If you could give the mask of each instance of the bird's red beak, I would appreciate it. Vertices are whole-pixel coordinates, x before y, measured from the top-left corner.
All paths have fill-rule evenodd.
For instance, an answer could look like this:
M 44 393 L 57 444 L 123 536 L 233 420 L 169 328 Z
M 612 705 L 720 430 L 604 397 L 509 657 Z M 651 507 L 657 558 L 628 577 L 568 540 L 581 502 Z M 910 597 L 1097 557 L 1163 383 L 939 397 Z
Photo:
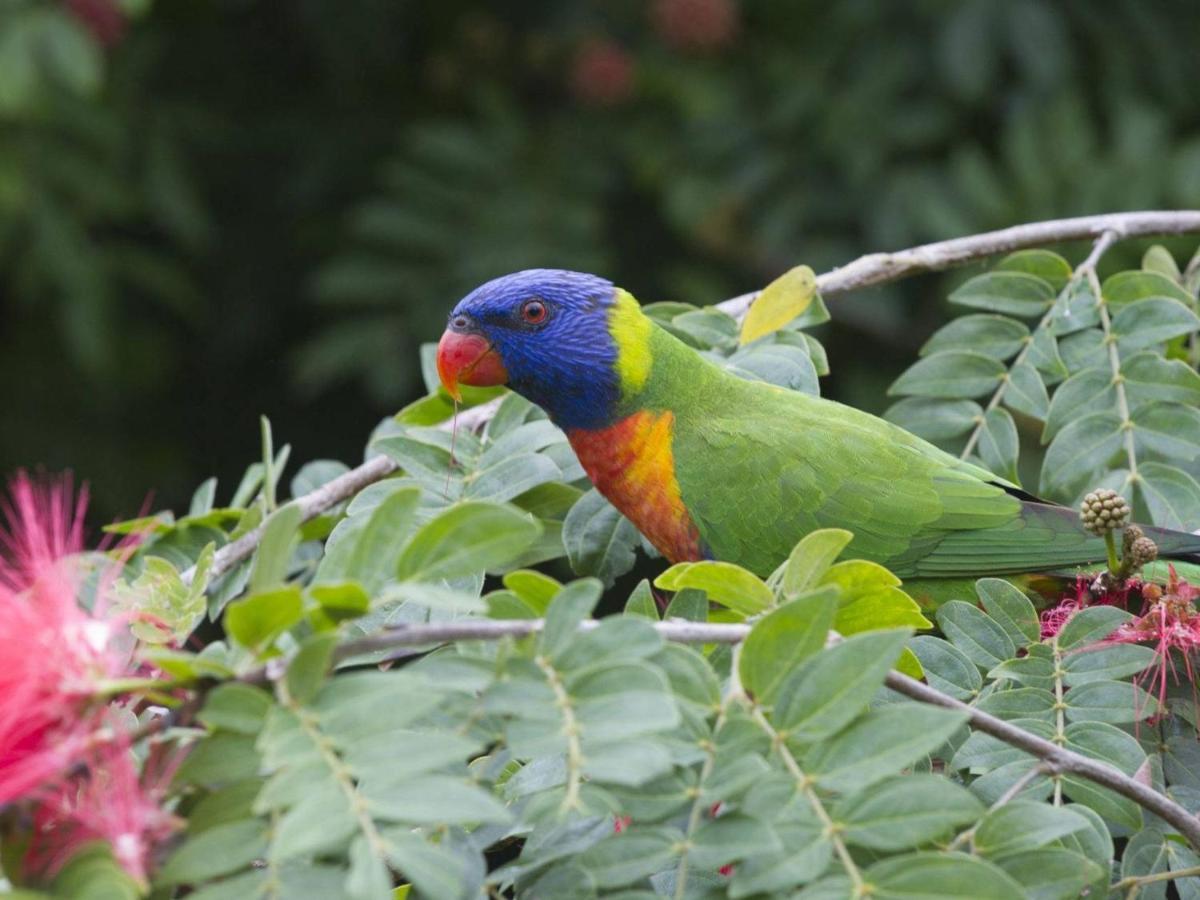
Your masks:
M 483 335 L 447 330 L 440 339 L 437 352 L 437 368 L 442 384 L 454 400 L 461 401 L 460 385 L 477 386 L 490 386 L 507 384 L 508 374 L 499 355 Z

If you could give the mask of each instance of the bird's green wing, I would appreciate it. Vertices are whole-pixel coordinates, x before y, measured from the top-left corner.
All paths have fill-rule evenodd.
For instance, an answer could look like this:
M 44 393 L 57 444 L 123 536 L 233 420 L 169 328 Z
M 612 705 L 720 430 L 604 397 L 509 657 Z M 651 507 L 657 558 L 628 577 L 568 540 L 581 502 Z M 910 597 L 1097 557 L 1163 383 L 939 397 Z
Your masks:
M 675 468 L 683 499 L 713 555 L 765 574 L 774 568 L 805 533 L 820 527 L 845 527 L 856 535 L 848 553 L 888 565 L 901 577 L 1005 574 L 1076 565 L 1105 558 L 1103 542 L 1083 531 L 1071 510 L 1023 501 L 987 471 L 949 455 L 890 423 L 840 404 L 745 381 L 740 387 L 723 386 L 730 393 L 700 404 L 697 414 L 676 413 Z

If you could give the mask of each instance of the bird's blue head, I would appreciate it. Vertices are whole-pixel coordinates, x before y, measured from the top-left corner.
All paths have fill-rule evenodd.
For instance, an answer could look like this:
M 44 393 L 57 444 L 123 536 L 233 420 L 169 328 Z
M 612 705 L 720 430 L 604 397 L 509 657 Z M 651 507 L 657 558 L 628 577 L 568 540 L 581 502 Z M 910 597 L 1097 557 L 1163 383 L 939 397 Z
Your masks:
M 611 424 L 622 384 L 618 369 L 618 347 L 610 322 L 619 294 L 612 283 L 600 277 L 564 270 L 529 269 L 488 281 L 461 300 L 453 310 L 438 349 L 438 371 L 447 390 L 457 397 L 458 385 L 507 385 L 544 409 L 563 430 L 596 428 Z

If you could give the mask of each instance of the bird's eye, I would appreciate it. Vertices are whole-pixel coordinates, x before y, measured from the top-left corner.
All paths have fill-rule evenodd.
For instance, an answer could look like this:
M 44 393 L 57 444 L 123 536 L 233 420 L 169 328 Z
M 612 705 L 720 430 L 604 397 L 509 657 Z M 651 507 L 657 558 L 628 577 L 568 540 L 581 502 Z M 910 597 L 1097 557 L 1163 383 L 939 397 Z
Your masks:
M 542 323 L 546 320 L 548 313 L 547 307 L 542 301 L 534 299 L 526 301 L 521 307 L 520 312 L 522 318 L 525 323 L 533 325 L 537 325 Z

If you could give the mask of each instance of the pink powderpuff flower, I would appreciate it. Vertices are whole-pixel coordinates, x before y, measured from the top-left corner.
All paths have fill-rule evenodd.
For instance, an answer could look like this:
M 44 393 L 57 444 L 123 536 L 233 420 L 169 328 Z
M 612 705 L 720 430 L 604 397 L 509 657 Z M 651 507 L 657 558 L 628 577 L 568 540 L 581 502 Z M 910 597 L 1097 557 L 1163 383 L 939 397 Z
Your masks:
M 1200 594 L 1200 590 L 1179 578 L 1172 565 L 1165 589 L 1153 584 L 1143 586 L 1142 592 L 1146 605 L 1143 615 L 1121 625 L 1106 643 L 1137 643 L 1151 646 L 1155 651 L 1155 661 L 1134 680 L 1152 686 L 1160 705 L 1165 705 L 1169 678 L 1176 682 L 1185 681 L 1196 691 L 1196 674 L 1192 658 L 1200 648 L 1200 615 L 1194 601 Z
M 83 843 L 98 839 L 108 841 L 119 864 L 144 884 L 148 857 L 154 843 L 175 826 L 160 804 L 169 777 L 141 785 L 126 733 L 116 724 L 100 694 L 105 681 L 133 674 L 127 620 L 108 614 L 106 597 L 124 562 L 120 557 L 100 571 L 90 611 L 79 605 L 80 591 L 86 575 L 81 560 L 86 491 L 76 499 L 70 478 L 39 483 L 20 472 L 9 484 L 9 499 L 0 502 L 0 660 L 0 805 L 22 800 L 33 803 L 35 835 L 24 866 L 32 873 L 54 874 Z
M 82 549 L 82 522 L 86 496 L 74 503 L 70 480 L 39 486 L 22 472 L 10 484 L 10 501 L 0 500 L 0 511 L 7 522 L 0 530 L 0 658 L 5 662 L 0 668 L 0 804 L 20 798 L 62 771 L 78 758 L 96 730 L 102 709 L 91 701 L 98 682 L 124 673 L 125 657 L 114 644 L 115 626 L 94 611 L 91 615 L 76 602 L 82 575 L 70 557 Z
M 149 761 L 141 777 L 126 736 L 118 736 L 108 743 L 96 746 L 86 759 L 86 766 L 59 787 L 37 807 L 34 817 L 34 836 L 24 861 L 25 873 L 52 876 L 83 846 L 98 840 L 108 843 L 118 864 L 142 886 L 146 886 L 151 853 L 183 823 L 164 809 L 163 800 L 180 759 L 178 755 L 154 765 Z

